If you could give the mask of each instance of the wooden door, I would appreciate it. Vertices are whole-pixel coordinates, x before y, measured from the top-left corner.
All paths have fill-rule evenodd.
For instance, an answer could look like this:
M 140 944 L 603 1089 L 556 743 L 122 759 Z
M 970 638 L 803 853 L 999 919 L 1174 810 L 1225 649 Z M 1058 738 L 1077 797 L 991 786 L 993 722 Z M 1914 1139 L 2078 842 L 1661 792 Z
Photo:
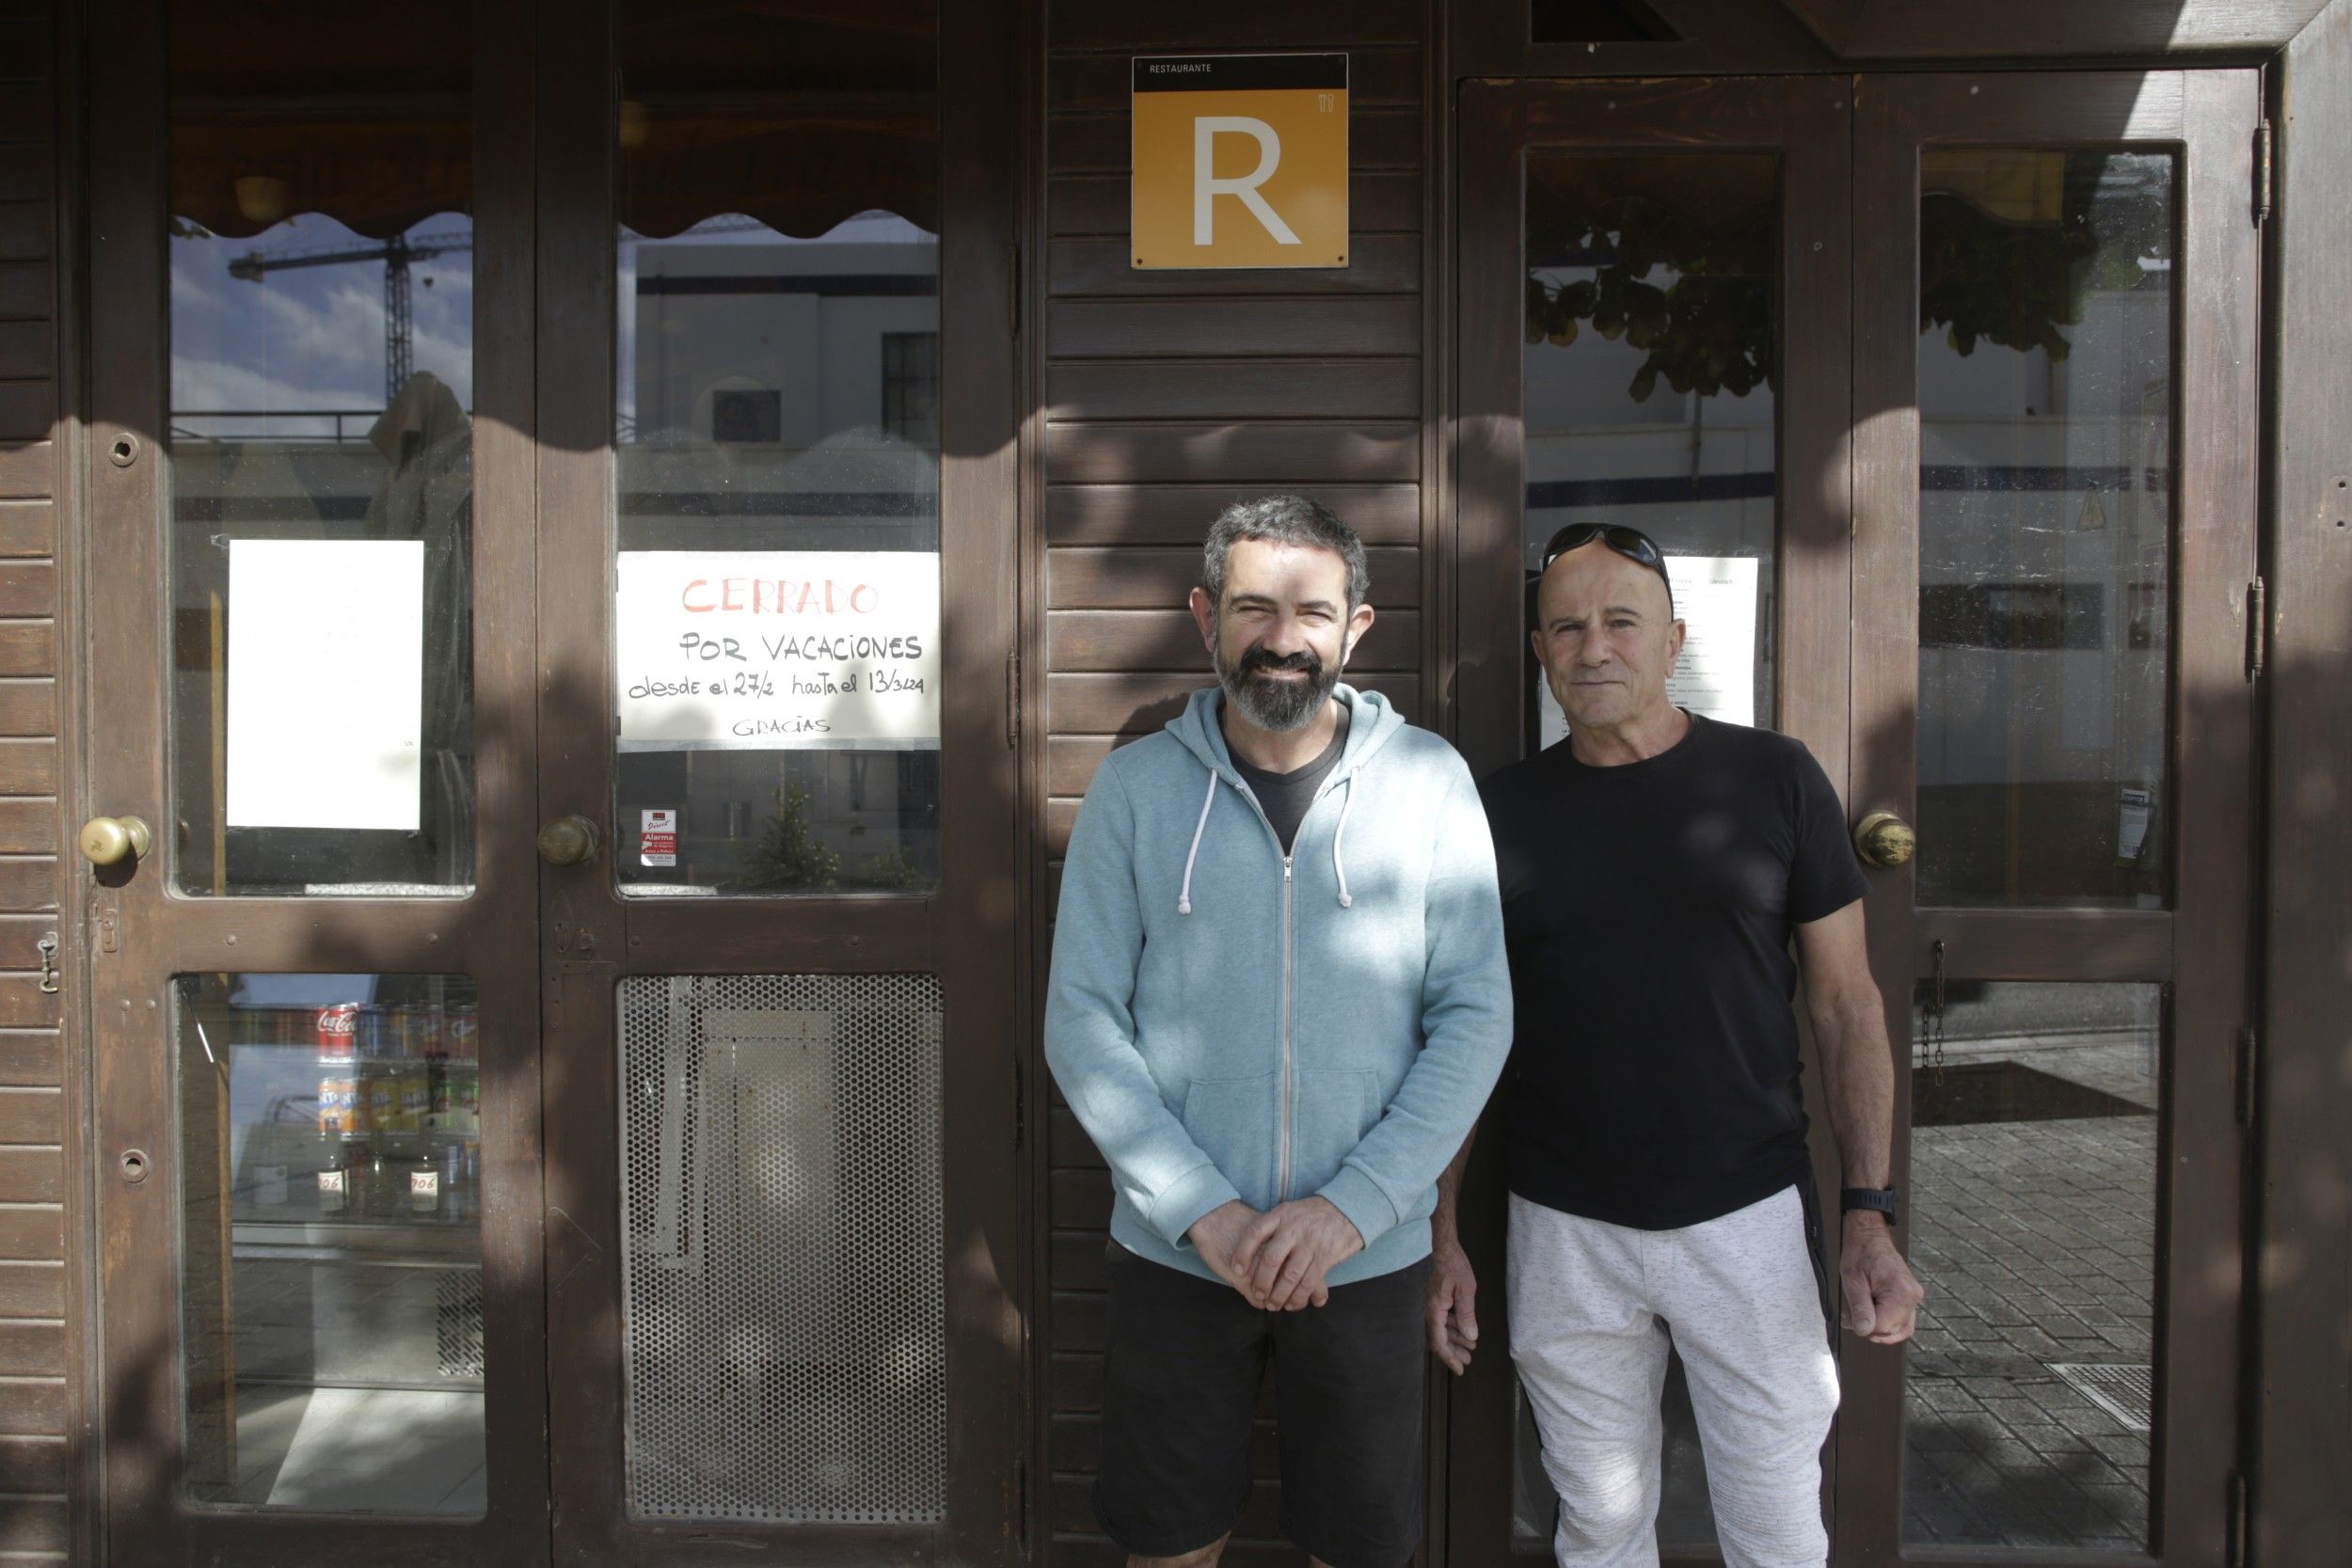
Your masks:
M 1888 1561 L 1923 1547 L 1966 1560 L 2048 1560 L 2099 1551 L 2182 1563 L 2223 1561 L 2235 1528 L 2242 1251 L 2241 1049 L 2250 1012 L 2253 715 L 2248 610 L 2255 563 L 2259 271 L 2253 166 L 2260 91 L 2250 72 L 1866 77 L 1856 87 L 1853 813 L 1890 812 L 1917 829 L 1914 858 L 1872 870 L 1867 916 L 1899 1074 L 1897 1158 L 1907 1249 L 1930 1293 L 1918 1337 L 1901 1352 L 1849 1351 L 1836 1495 L 1839 1550 L 1852 1561 Z
M 1460 660 L 1453 708 L 1461 745 L 1482 771 L 1550 738 L 1521 640 L 1524 583 L 1557 508 L 1645 528 L 1673 554 L 1756 559 L 1754 721 L 1803 737 L 1847 794 L 1857 830 L 1878 812 L 1917 831 L 1915 859 L 1872 868 L 1867 917 L 1899 1069 L 1897 1158 L 1907 1246 L 1930 1293 L 1918 1338 L 1899 1353 L 1841 1340 L 1845 1405 L 1829 1449 L 1825 1498 L 1840 1560 L 2057 1560 L 2083 1553 L 2219 1561 L 2236 1527 L 2242 1133 L 2252 844 L 2249 596 L 2254 567 L 2257 277 L 2254 78 L 2227 71 L 1466 87 L 1461 121 Z M 1551 1502 L 1512 1393 L 1505 1323 L 1451 1402 L 1448 1549 L 1478 1562 L 1547 1552 Z M 1702 1459 L 1669 1390 L 1661 1547 L 1669 1558 L 1713 1558 Z M 1677 254 L 1704 254 L 1711 288 L 1750 290 L 1729 372 L 1686 319 Z M 1500 1184 L 1491 1149 L 1475 1168 L 1464 1221 L 1490 1328 L 1500 1321 Z M 1661 379 L 1683 399 L 1672 418 L 1650 410 Z M 1836 1183 L 1817 1107 L 1816 1166 Z
M 1848 624 L 1848 84 L 1820 79 L 1470 84 L 1462 92 L 1460 158 L 1459 664 L 1450 684 L 1456 743 L 1482 777 L 1559 734 L 1526 644 L 1527 592 L 1547 537 L 1573 515 L 1638 526 L 1709 580 L 1677 591 L 1677 603 L 1718 605 L 1739 628 L 1721 642 L 1726 677 L 1711 694 L 1682 699 L 1723 718 L 1777 727 L 1804 740 L 1836 780 L 1845 777 Z M 1483 1139 L 1464 1196 L 1463 1237 L 1480 1278 L 1481 1352 L 1451 1398 L 1447 1441 L 1447 1550 L 1453 1561 L 1486 1563 L 1549 1555 L 1553 1503 L 1510 1366 L 1502 1286 L 1502 1185 L 1499 1148 Z M 1669 1555 L 1711 1554 L 1712 1530 L 1700 1456 L 1678 1371 L 1669 1387 L 1662 1542 Z M 1816 1163 L 1834 1185 L 1836 1165 L 1817 1148 Z
M 542 870 L 555 1556 L 564 1562 L 733 1562 L 755 1551 L 808 1562 L 1008 1560 L 1025 1433 L 1014 1137 L 1020 1013 L 1012 713 L 1017 395 L 1011 342 L 1014 26 L 1000 7 L 956 7 L 869 33 L 751 4 L 695 11 L 625 2 L 597 28 L 547 8 L 538 289 L 542 820 L 587 823 L 595 854 Z
M 91 198 L 87 559 L 105 563 L 88 602 L 87 853 L 76 912 L 88 923 L 97 1102 L 108 1552 L 122 1562 L 312 1563 L 367 1555 L 432 1562 L 547 1559 L 534 813 L 529 24 L 502 7 L 405 7 L 403 28 L 251 30 L 216 7 L 101 6 L 90 24 L 118 45 L 90 55 Z

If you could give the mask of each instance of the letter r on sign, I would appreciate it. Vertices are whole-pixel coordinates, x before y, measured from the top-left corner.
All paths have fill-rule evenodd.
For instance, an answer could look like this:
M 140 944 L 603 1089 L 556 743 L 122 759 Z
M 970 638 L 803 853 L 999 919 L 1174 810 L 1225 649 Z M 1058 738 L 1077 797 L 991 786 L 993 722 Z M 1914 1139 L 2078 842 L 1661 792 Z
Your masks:
M 1276 173 L 1281 158 L 1280 139 L 1272 126 L 1261 119 L 1242 116 L 1203 116 L 1194 119 L 1194 245 L 1204 247 L 1214 244 L 1214 199 L 1220 195 L 1236 197 L 1277 242 L 1287 246 L 1300 244 L 1298 237 L 1260 194 L 1259 188 Z M 1235 179 L 1218 179 L 1214 172 L 1215 139 L 1219 133 L 1250 135 L 1260 146 L 1259 165 L 1249 175 Z

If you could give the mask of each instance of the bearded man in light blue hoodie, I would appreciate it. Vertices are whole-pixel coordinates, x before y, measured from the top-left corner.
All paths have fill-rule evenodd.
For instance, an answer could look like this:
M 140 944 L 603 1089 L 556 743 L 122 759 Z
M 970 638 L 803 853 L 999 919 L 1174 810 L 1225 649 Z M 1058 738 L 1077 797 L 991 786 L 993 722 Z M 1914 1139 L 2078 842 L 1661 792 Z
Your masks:
M 1138 1560 L 1206 1568 L 1220 1553 L 1250 1485 L 1250 1426 L 1266 1365 L 1276 1372 L 1285 1533 L 1329 1568 L 1399 1568 L 1421 1539 L 1423 1367 L 1420 1324 L 1437 1180 L 1486 1102 L 1511 1047 L 1512 1004 L 1491 840 L 1472 777 L 1451 746 L 1337 677 L 1375 620 L 1361 541 L 1325 507 L 1279 495 L 1229 507 L 1212 528 L 1191 608 L 1219 677 L 1161 732 L 1110 754 L 1089 787 L 1066 854 L 1044 1044 L 1058 1085 L 1111 1169 L 1110 1312 L 1095 1504 L 1104 1528 Z

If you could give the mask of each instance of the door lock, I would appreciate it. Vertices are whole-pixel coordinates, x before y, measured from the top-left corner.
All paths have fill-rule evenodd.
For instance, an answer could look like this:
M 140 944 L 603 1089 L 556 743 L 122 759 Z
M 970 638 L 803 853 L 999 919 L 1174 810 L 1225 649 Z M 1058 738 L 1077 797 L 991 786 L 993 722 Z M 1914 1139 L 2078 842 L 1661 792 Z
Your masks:
M 1893 812 L 1883 810 L 1867 814 L 1854 830 L 1853 840 L 1858 856 L 1867 863 L 1885 868 L 1899 866 L 1912 860 L 1916 848 L 1915 832 Z
M 537 833 L 535 843 L 539 857 L 548 864 L 561 866 L 583 863 L 594 858 L 597 848 L 597 831 L 592 820 L 578 815 L 567 815 L 549 821 Z
M 86 823 L 77 836 L 77 845 L 87 861 L 94 865 L 104 866 L 116 864 L 126 859 L 144 859 L 152 848 L 152 833 L 147 823 L 135 815 L 121 817 L 95 816 Z

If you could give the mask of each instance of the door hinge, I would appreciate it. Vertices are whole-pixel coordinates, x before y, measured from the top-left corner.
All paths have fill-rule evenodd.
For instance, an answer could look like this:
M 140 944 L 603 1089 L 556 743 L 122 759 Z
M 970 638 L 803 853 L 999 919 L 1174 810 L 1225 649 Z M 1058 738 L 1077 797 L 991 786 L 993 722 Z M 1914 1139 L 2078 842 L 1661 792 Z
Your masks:
M 2274 179 L 2273 140 L 2272 122 L 2265 117 L 2258 122 L 2254 150 L 2254 220 L 2258 226 L 2266 223 L 2272 210 Z
M 2230 1475 L 2228 1486 L 2226 1560 L 2227 1568 L 2244 1568 L 2249 1560 L 2249 1540 L 2250 1529 L 2250 1515 L 2248 1482 L 2243 1471 L 2233 1471 Z
M 1023 721 L 1022 672 L 1021 654 L 1016 651 L 1007 656 L 1005 705 L 1006 721 L 1005 740 L 1009 749 L 1017 749 Z
M 2259 1055 L 2257 1031 L 2252 1025 L 2242 1026 L 2238 1034 L 2235 1082 L 2235 1118 L 2239 1126 L 2249 1130 L 2256 1124 Z
M 2249 683 L 2258 681 L 2265 672 L 2267 648 L 2267 632 L 2266 584 L 2263 578 L 2257 577 L 2247 587 L 2248 616 L 2247 677 Z

